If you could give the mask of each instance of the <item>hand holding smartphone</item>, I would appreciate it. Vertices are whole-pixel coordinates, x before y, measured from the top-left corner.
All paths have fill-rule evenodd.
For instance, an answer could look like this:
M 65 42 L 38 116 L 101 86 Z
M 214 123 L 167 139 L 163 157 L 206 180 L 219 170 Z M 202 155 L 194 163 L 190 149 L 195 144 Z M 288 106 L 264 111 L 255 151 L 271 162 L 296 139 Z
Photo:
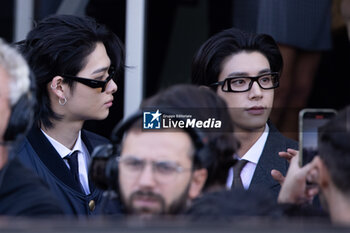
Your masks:
M 304 109 L 299 112 L 299 157 L 300 155 L 299 162 L 301 167 L 313 160 L 314 156 L 318 154 L 318 129 L 325 124 L 338 113 L 333 109 Z

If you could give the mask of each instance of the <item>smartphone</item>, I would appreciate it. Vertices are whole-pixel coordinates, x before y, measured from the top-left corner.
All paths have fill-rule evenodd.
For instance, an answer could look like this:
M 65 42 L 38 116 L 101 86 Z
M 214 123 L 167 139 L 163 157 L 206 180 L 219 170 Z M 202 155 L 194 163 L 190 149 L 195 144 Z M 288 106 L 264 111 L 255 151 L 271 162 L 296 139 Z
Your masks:
M 314 156 L 318 154 L 318 129 L 325 124 L 337 114 L 336 110 L 332 109 L 302 109 L 299 113 L 299 155 L 300 157 L 299 162 L 301 167 L 313 160 Z

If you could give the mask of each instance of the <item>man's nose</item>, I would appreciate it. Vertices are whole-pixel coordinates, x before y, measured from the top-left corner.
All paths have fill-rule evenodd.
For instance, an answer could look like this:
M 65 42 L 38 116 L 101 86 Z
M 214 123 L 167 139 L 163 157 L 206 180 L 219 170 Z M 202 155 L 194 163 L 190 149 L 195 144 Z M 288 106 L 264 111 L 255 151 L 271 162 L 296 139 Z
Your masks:
M 112 78 L 107 84 L 106 88 L 106 92 L 109 93 L 113 94 L 114 93 L 117 91 L 118 87 L 114 80 Z
M 152 187 L 156 184 L 155 177 L 152 166 L 150 164 L 146 164 L 146 165 L 142 171 L 139 178 L 139 185 L 143 187 Z
M 262 90 L 258 83 L 258 81 L 253 81 L 251 89 L 249 91 L 249 98 L 252 99 L 258 99 L 262 98 Z

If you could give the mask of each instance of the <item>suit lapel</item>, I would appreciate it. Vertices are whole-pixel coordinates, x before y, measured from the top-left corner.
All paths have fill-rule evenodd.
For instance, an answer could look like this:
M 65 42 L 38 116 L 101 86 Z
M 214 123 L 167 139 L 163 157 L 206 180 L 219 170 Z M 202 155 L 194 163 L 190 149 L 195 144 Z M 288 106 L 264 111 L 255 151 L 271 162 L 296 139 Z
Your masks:
M 278 152 L 286 150 L 286 145 L 285 141 L 283 137 L 272 124 L 269 125 L 270 129 L 269 134 L 262 153 L 253 176 L 250 187 L 248 188 L 252 189 L 262 186 L 270 189 L 274 189 L 275 187 L 279 189 L 279 183 L 272 178 L 271 174 L 271 170 L 274 169 L 281 171 L 285 175 L 288 165 L 286 160 L 278 156 Z
M 90 156 L 91 155 L 94 147 L 86 134 L 85 130 L 82 130 L 81 132 L 81 136 L 82 140 L 87 148 L 89 152 Z
M 96 145 L 93 144 L 95 144 L 93 140 L 90 140 L 85 130 L 82 130 L 81 133 L 82 141 L 83 141 L 85 145 L 88 150 L 90 158 L 90 164 L 91 162 L 91 157 L 93 150 Z M 95 187 L 89 177 L 89 174 L 88 175 L 89 185 L 90 193 L 94 193 L 93 192 L 95 189 Z M 89 173 L 89 171 L 87 172 Z
M 29 132 L 27 137 L 31 145 L 37 154 L 40 159 L 45 165 L 57 178 L 70 187 L 75 190 L 79 192 L 81 190 L 77 183 L 73 179 L 70 175 L 71 174 L 68 168 L 61 157 L 48 140 L 38 127 L 34 126 Z

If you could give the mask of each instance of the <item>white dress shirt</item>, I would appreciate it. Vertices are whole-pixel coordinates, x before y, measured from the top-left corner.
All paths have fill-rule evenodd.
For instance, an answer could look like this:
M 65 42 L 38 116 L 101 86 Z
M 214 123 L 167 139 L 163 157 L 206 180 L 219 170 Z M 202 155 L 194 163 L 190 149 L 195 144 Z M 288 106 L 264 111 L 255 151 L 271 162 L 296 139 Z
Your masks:
M 81 138 L 81 131 L 79 131 L 78 139 L 77 140 L 72 150 L 71 150 L 63 145 L 59 142 L 48 135 L 41 129 L 41 130 L 46 137 L 61 157 L 69 169 L 69 166 L 68 161 L 63 158 L 77 150 L 78 152 L 79 150 L 78 157 L 78 162 L 79 176 L 80 182 L 84 191 L 86 195 L 90 194 L 89 184 L 88 179 L 88 165 L 90 158 L 89 153 Z
M 265 129 L 261 136 L 259 138 L 249 150 L 244 154 L 242 158 L 240 158 L 236 155 L 234 155 L 235 158 L 240 159 L 244 159 L 248 161 L 248 162 L 243 168 L 240 174 L 242 182 L 243 185 L 246 190 L 248 189 L 252 180 L 256 167 L 261 155 L 268 137 L 269 131 L 269 127 L 266 123 Z M 226 187 L 230 189 L 231 189 L 232 184 L 234 177 L 233 172 L 233 168 L 230 168 L 227 180 Z

